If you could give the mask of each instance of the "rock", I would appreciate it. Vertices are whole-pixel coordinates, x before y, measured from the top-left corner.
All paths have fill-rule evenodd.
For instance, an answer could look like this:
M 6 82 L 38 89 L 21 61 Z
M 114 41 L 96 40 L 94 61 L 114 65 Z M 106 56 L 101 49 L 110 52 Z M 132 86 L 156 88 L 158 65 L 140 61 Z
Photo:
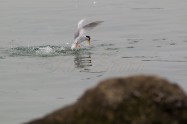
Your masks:
M 48 115 L 43 118 L 32 121 L 26 124 L 187 124 L 187 98 L 186 94 L 182 91 L 180 87 L 164 79 L 153 76 L 145 76 L 141 75 L 139 76 L 135 76 L 124 78 L 115 78 L 106 80 L 99 83 L 99 85 L 94 88 L 87 90 L 83 96 L 74 104 L 58 110 Z

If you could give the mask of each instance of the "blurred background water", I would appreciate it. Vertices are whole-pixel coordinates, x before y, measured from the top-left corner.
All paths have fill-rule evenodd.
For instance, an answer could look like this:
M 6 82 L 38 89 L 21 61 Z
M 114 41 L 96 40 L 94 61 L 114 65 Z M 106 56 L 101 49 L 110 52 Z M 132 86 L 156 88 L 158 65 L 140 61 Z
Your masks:
M 16 124 L 25 122 L 34 118 L 42 116 L 49 112 L 73 102 L 88 88 L 96 85 L 98 81 L 111 77 L 120 76 L 126 76 L 134 74 L 140 74 L 159 75 L 179 84 L 183 89 L 187 91 L 187 21 L 187 0 L 117 0 L 113 1 L 103 0 L 31 0 L 0 0 L 0 99 L 0 123 L 5 124 Z M 73 40 L 73 34 L 76 29 L 78 21 L 83 18 L 87 18 L 91 20 L 102 20 L 105 22 L 88 34 L 92 37 L 92 46 L 86 49 L 76 51 L 72 51 L 70 47 Z

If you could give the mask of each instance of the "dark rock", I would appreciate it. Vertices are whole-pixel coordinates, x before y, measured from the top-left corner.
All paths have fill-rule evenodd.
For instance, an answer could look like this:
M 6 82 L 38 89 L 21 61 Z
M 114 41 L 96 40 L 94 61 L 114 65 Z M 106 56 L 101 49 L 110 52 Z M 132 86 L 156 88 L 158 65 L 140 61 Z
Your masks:
M 121 78 L 115 78 L 102 81 L 99 85 L 94 88 L 90 89 L 74 104 L 58 110 L 44 117 L 45 118 L 38 119 L 26 124 L 187 124 L 187 97 L 185 93 L 175 84 L 173 84 L 168 81 L 164 79 L 153 76 L 131 76 L 133 77 Z

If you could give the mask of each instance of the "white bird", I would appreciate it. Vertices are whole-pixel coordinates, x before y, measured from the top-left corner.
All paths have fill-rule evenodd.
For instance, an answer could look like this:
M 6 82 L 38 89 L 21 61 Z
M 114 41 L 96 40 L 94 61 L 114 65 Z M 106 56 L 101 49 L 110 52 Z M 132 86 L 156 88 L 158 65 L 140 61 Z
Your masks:
M 82 24 L 85 22 L 85 19 L 83 19 L 79 21 L 78 24 L 78 28 L 74 35 L 74 42 L 71 47 L 71 49 L 76 49 L 81 48 L 81 43 L 85 41 L 88 41 L 89 46 L 91 42 L 90 39 L 91 39 L 89 35 L 88 37 L 86 34 L 86 32 L 92 29 L 102 23 L 104 21 L 96 21 L 89 23 L 85 25 Z

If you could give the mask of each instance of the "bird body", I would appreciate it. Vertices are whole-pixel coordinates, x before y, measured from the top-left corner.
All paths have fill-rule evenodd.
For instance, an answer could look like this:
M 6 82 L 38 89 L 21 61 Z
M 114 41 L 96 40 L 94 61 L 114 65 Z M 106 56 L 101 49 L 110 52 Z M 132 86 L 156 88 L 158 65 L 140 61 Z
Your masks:
M 90 46 L 90 36 L 88 36 L 87 37 L 86 32 L 92 29 L 104 21 L 96 21 L 83 25 L 83 24 L 85 21 L 85 19 L 83 19 L 79 21 L 78 24 L 78 28 L 74 35 L 74 42 L 71 47 L 71 49 L 74 49 L 81 48 L 81 43 L 85 41 L 89 41 L 88 42 Z

